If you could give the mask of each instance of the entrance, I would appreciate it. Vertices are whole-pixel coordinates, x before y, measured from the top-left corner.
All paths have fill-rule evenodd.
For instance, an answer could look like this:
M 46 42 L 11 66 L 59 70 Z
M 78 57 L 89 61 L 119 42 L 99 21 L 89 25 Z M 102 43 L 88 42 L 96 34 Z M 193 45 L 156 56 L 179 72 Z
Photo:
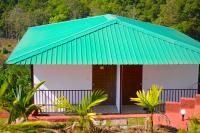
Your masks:
M 105 91 L 108 95 L 108 99 L 104 102 L 103 101 L 102 105 L 115 105 L 116 103 L 116 68 L 118 68 L 114 65 L 93 65 L 92 76 L 92 90 L 95 90 L 100 89 Z
M 134 105 L 134 102 L 130 101 L 130 97 L 137 97 L 136 94 L 136 93 L 138 90 L 142 90 L 142 65 L 122 65 L 120 69 L 121 71 L 121 91 L 122 101 L 122 105 Z

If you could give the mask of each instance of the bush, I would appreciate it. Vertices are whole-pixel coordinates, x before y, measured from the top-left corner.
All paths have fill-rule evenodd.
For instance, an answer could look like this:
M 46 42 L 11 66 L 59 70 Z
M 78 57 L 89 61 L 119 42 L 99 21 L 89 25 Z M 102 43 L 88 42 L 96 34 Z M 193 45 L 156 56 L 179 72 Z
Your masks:
M 188 126 L 188 131 L 191 133 L 199 133 L 200 131 L 200 122 L 199 118 L 198 118 L 194 116 L 190 119 Z
M 5 54 L 9 53 L 8 52 L 8 51 L 4 46 L 2 49 L 2 53 Z
M 12 124 L 4 126 L 0 131 L 5 132 L 3 131 L 8 132 L 9 132 L 30 133 L 44 132 L 55 133 L 53 132 L 57 133 L 56 129 L 62 129 L 66 127 L 66 123 L 60 123 L 44 121 L 32 121 L 30 122 L 26 122 L 18 124 Z

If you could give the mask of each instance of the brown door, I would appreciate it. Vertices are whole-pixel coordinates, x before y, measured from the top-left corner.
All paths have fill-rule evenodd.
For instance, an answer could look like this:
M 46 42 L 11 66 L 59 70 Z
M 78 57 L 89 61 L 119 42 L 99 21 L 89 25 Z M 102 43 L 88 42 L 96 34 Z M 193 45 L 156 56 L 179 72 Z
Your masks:
M 122 65 L 120 71 L 121 69 L 121 91 L 122 95 L 121 93 L 122 99 L 122 105 L 131 105 L 135 103 L 130 101 L 130 97 L 137 97 L 136 95 L 136 91 L 141 90 L 142 90 L 142 66 L 140 65 Z
M 115 105 L 116 93 L 116 66 L 112 65 L 94 65 L 93 67 L 92 78 L 93 84 L 93 88 L 92 88 L 93 90 L 100 89 L 105 91 L 108 95 L 108 100 L 101 104 L 108 105 Z

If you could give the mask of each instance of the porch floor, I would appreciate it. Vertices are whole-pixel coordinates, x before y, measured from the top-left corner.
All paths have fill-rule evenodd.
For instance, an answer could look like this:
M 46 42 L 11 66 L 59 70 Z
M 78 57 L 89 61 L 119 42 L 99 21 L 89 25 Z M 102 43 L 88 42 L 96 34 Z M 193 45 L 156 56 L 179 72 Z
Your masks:
M 143 114 L 148 113 L 143 109 L 144 108 L 136 105 L 122 105 L 122 114 Z
M 119 113 L 117 107 L 114 105 L 100 105 L 93 108 L 93 110 L 94 112 L 104 114 L 115 114 Z
M 97 106 L 94 108 L 93 109 L 94 112 L 104 114 L 118 114 L 119 112 L 116 106 L 114 105 L 101 105 Z M 136 105 L 135 105 L 123 105 L 122 108 L 122 114 L 143 114 L 148 113 L 143 109 L 144 108 Z
M 119 114 L 120 112 L 117 107 L 116 105 L 99 105 L 95 107 L 92 110 L 98 114 Z M 122 114 L 143 114 L 148 113 L 143 109 L 144 108 L 136 105 L 135 105 L 122 105 L 121 115 Z M 65 113 L 63 112 L 44 112 L 40 114 L 43 115 L 54 115 L 52 116 L 59 115 L 65 115 Z

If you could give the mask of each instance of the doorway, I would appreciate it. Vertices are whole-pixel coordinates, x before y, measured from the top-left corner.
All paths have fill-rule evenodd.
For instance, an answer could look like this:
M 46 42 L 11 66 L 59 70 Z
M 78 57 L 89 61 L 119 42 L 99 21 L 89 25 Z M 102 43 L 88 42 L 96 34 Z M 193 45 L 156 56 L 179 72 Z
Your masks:
M 130 100 L 131 97 L 137 97 L 136 93 L 138 90 L 142 90 L 142 65 L 122 65 L 120 69 L 121 75 L 121 96 L 122 112 L 125 113 L 129 113 L 126 111 L 137 111 L 141 110 L 141 108 L 135 105 L 135 103 L 131 101 Z M 132 113 L 134 112 L 129 112 Z
M 108 99 L 100 105 L 116 105 L 116 67 L 117 69 L 116 65 L 93 65 L 92 72 L 92 90 L 95 90 L 100 89 L 104 91 L 108 94 Z

